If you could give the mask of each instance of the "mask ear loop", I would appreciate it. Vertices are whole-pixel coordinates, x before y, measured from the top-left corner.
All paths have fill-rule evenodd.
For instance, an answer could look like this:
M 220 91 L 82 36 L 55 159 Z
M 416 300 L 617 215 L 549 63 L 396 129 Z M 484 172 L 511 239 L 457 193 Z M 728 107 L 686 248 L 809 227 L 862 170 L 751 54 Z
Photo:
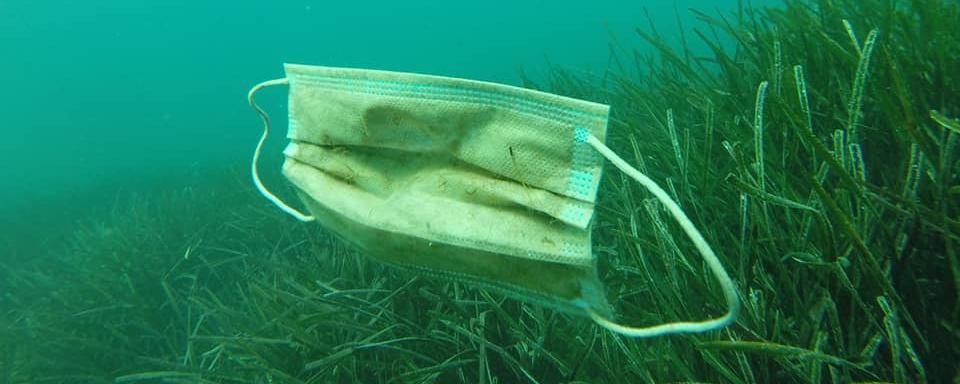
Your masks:
M 315 217 L 304 214 L 288 205 L 267 189 L 260 179 L 257 166 L 264 144 L 269 136 L 270 126 L 270 121 L 266 112 L 255 103 L 254 96 L 260 89 L 271 86 L 289 84 L 288 79 L 284 78 L 266 81 L 256 85 L 248 92 L 248 102 L 250 105 L 262 119 L 264 126 L 263 133 L 256 147 L 251 164 L 251 171 L 254 183 L 260 193 L 280 209 L 298 220 L 305 222 L 314 221 Z
M 587 307 L 586 310 L 591 318 L 599 325 L 611 331 L 632 337 L 651 337 L 679 333 L 699 333 L 719 329 L 731 323 L 736 317 L 740 304 L 734 284 L 713 251 L 700 233 L 682 210 L 661 187 L 648 177 L 627 163 L 593 135 L 589 135 L 587 139 L 589 144 L 621 171 L 641 184 L 648 190 L 665 206 L 697 248 L 713 274 L 720 284 L 728 308 L 726 313 L 721 317 L 698 322 L 673 322 L 654 326 L 638 328 L 618 324 L 606 318 Z

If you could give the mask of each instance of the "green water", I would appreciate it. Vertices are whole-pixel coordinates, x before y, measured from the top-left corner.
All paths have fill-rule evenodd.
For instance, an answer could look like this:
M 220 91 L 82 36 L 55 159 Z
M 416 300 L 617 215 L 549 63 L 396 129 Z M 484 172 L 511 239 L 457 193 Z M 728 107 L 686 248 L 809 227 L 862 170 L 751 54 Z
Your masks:
M 0 383 L 72 382 L 83 383 L 560 383 L 715 382 L 743 383 L 958 382 L 960 351 L 960 131 L 960 38 L 960 4 L 942 0 L 880 0 L 713 2 L 540 1 L 444 2 L 89 2 L 0 0 L 0 274 Z M 378 265 L 317 225 L 292 221 L 255 192 L 248 165 L 262 125 L 245 101 L 250 86 L 282 75 L 282 62 L 418 72 L 519 85 L 612 105 L 607 144 L 663 186 L 702 231 L 735 282 L 743 307 L 735 323 L 720 331 L 641 340 L 621 338 L 582 318 L 472 287 Z M 682 232 L 646 191 L 607 168 L 592 229 L 598 272 L 620 322 L 641 325 L 718 316 L 724 312 L 722 293 Z M 285 120 L 279 117 L 260 169 L 268 185 L 293 202 L 297 198 L 279 174 Z M 275 116 L 284 116 L 285 92 L 268 90 L 257 100 Z

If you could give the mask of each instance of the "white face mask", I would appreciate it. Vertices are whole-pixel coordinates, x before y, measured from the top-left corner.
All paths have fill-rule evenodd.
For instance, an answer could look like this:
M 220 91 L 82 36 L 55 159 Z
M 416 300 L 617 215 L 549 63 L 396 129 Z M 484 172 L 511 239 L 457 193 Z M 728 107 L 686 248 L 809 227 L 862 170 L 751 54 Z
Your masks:
M 249 101 L 265 121 L 265 130 L 254 156 L 253 177 L 260 192 L 286 212 L 303 221 L 316 220 L 378 261 L 501 290 L 515 297 L 590 316 L 602 326 L 622 334 L 639 337 L 712 330 L 732 322 L 739 305 L 734 286 L 712 251 L 678 206 L 656 184 L 621 160 L 604 145 L 609 106 L 525 89 L 478 81 L 403 73 L 286 64 L 287 78 L 260 83 L 249 92 Z M 591 250 L 590 228 L 602 167 L 602 156 L 649 189 L 668 208 L 697 246 L 723 289 L 729 309 L 725 316 L 704 322 L 670 323 L 646 328 L 632 328 L 612 323 Z M 289 129 L 283 174 L 292 182 L 311 215 L 302 214 L 269 192 L 258 179 L 256 164 L 270 127 L 266 115 L 252 100 L 261 87 L 289 83 Z

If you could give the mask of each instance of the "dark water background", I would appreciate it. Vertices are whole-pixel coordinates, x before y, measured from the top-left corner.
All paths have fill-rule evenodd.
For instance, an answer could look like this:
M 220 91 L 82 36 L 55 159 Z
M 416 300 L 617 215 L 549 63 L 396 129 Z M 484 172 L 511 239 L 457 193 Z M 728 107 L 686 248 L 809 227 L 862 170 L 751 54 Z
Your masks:
M 109 205 L 118 193 L 187 186 L 212 169 L 245 166 L 260 132 L 260 122 L 245 103 L 246 90 L 259 81 L 282 76 L 282 62 L 419 72 L 518 84 L 520 69 L 536 78 L 551 64 L 588 73 L 601 73 L 608 65 L 613 42 L 626 49 L 646 50 L 633 28 L 649 28 L 646 12 L 661 35 L 674 39 L 679 35 L 678 21 L 689 29 L 697 25 L 688 7 L 713 14 L 734 12 L 737 1 L 680 0 L 676 1 L 512 1 L 502 0 L 467 2 L 435 1 L 138 1 L 50 1 L 0 0 L 0 205 L 0 248 L 37 244 L 55 232 L 66 232 L 89 208 Z M 263 96 L 265 106 L 282 109 L 284 92 L 272 91 Z M 268 150 L 278 159 L 284 122 L 281 117 L 279 131 Z

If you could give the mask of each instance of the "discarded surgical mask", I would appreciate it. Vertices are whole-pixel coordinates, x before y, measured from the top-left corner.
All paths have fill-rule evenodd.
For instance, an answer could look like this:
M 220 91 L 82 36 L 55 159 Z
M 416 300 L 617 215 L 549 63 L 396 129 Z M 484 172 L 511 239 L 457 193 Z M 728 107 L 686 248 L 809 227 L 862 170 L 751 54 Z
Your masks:
M 707 243 L 675 202 L 655 183 L 604 146 L 609 106 L 506 85 L 461 79 L 395 72 L 286 64 L 286 78 L 260 83 L 249 91 L 248 100 L 264 121 L 264 132 L 254 154 L 252 172 L 257 189 L 282 210 L 303 221 L 317 221 L 376 260 L 417 271 L 500 290 L 514 297 L 586 315 L 605 328 L 629 336 L 642 337 L 713 330 L 732 322 L 740 305 L 733 284 Z M 638 328 L 616 324 L 597 274 L 591 243 L 591 227 L 604 158 L 645 187 L 662 202 L 692 240 L 722 289 L 729 310 L 724 316 L 700 322 L 678 322 Z M 270 129 L 268 116 L 254 101 L 255 94 L 266 86 L 288 84 L 289 129 L 283 173 L 295 188 L 310 215 L 289 206 L 267 190 L 258 176 L 257 162 Z

